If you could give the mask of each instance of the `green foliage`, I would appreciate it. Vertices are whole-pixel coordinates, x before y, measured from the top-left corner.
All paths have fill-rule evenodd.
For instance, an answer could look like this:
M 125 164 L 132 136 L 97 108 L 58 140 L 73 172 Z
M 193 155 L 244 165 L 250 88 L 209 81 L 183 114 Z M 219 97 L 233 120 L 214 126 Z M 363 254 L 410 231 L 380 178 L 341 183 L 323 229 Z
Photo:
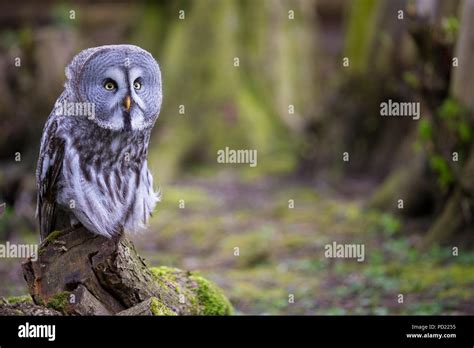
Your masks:
M 403 74 L 403 80 L 414 90 L 416 90 L 420 88 L 421 84 L 418 76 L 412 72 L 410 71 L 404 71 Z
M 473 130 L 470 121 L 470 113 L 466 108 L 454 98 L 449 97 L 445 99 L 436 112 L 440 120 L 431 120 L 425 119 L 420 121 L 418 127 L 418 145 L 424 145 L 429 157 L 429 163 L 432 170 L 436 173 L 439 186 L 444 190 L 454 183 L 456 179 L 453 170 L 450 165 L 450 159 L 447 159 L 445 154 L 449 154 L 455 151 L 462 154 L 468 150 L 469 145 L 473 138 Z M 440 141 L 441 137 L 444 141 Z
M 469 143 L 472 139 L 472 129 L 469 124 L 468 122 L 463 121 L 459 123 L 457 130 L 460 138 L 462 142 L 467 143 Z
M 456 119 L 460 117 L 465 111 L 461 104 L 456 101 L 455 99 L 451 98 L 447 98 L 442 104 L 439 109 L 439 113 L 440 117 L 447 120 L 452 119 Z
M 383 214 L 382 215 L 380 219 L 380 224 L 384 233 L 388 235 L 392 235 L 396 233 L 400 230 L 402 224 L 400 220 L 392 215 L 390 214 L 385 214 L 387 213 Z
M 441 27 L 442 25 L 443 32 L 446 38 L 449 42 L 454 44 L 458 34 L 460 26 L 460 22 L 458 18 L 453 16 L 449 16 L 451 17 L 444 17 L 441 22 Z
M 469 111 L 460 103 L 456 99 L 452 98 L 447 98 L 440 107 L 438 111 L 440 118 L 444 121 L 451 131 L 455 132 L 455 133 L 459 138 L 462 143 L 469 143 L 472 139 L 472 128 L 469 121 Z
M 454 176 L 451 169 L 448 164 L 446 160 L 442 156 L 438 155 L 432 155 L 429 159 L 430 165 L 433 170 L 437 173 L 438 177 L 438 182 L 441 187 L 445 189 L 454 182 Z
M 418 124 L 418 130 L 419 136 L 422 141 L 428 141 L 432 139 L 433 135 L 432 126 L 429 120 L 425 119 L 422 119 Z

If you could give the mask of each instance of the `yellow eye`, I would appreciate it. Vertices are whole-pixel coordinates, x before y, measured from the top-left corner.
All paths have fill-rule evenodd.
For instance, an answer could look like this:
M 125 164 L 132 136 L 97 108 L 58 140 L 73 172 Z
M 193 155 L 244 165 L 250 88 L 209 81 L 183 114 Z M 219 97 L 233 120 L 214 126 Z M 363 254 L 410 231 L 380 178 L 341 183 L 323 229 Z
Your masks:
M 115 83 L 111 81 L 107 81 L 104 85 L 104 87 L 105 89 L 111 91 L 109 90 L 114 90 L 116 86 L 115 87 Z
M 139 90 L 141 87 L 142 86 L 140 82 L 136 81 L 135 80 L 133 87 L 134 85 L 134 89 L 137 90 Z

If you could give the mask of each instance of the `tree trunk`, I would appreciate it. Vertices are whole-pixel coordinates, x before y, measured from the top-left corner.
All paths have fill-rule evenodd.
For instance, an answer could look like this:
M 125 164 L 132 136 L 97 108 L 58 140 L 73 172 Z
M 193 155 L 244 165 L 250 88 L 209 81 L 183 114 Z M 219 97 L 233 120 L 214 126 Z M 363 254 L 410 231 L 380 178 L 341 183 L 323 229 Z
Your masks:
M 455 188 L 453 193 L 449 198 L 442 212 L 430 229 L 424 240 L 424 245 L 429 245 L 433 243 L 444 243 L 453 240 L 453 236 L 467 232 L 468 239 L 467 243 L 473 243 L 472 234 L 473 218 L 472 213 L 474 205 L 473 199 L 474 195 L 474 185 L 472 179 L 474 175 L 474 144 L 470 152 L 470 156 L 463 169 L 460 176 L 460 181 Z
M 436 123 L 438 118 L 437 111 L 440 105 L 448 95 L 451 68 L 450 61 L 452 44 L 443 38 L 443 20 L 455 14 L 458 2 L 454 1 L 447 4 L 443 1 L 435 0 L 426 2 L 416 2 L 414 7 L 407 8 L 408 23 L 407 25 L 408 31 L 417 50 L 417 55 L 420 62 L 418 68 L 412 71 L 418 72 L 419 87 L 411 87 L 409 94 L 411 100 L 420 100 L 422 118 Z M 406 152 L 404 158 L 374 193 L 369 203 L 371 207 L 395 212 L 407 217 L 417 217 L 431 215 L 442 205 L 444 197 L 437 184 L 435 175 L 429 164 L 430 153 L 426 151 L 415 153 L 411 150 Z M 404 144 L 412 149 L 418 138 L 418 130 L 415 126 L 409 137 L 404 137 Z M 437 149 L 443 143 L 443 138 L 441 136 L 433 140 Z M 429 79 L 423 71 L 429 68 L 436 72 Z M 404 209 L 396 209 L 396 203 L 398 199 L 403 199 Z
M 143 260 L 137 253 L 132 243 L 123 236 L 110 239 L 93 234 L 81 227 L 51 233 L 40 246 L 37 259 L 30 259 L 23 263 L 24 276 L 30 293 L 35 304 L 56 310 L 67 315 L 110 315 L 114 314 L 131 315 L 227 315 L 232 313 L 232 306 L 217 287 L 197 274 L 167 267 L 148 268 Z
M 316 117 L 310 119 L 305 128 L 305 136 L 309 145 L 301 151 L 300 166 L 300 173 L 306 175 L 314 175 L 316 170 L 326 174 L 331 181 L 344 176 L 369 176 L 379 180 L 386 176 L 390 170 L 401 146 L 400 142 L 413 128 L 414 123 L 406 120 L 398 122 L 379 116 L 380 103 L 389 99 L 404 99 L 404 88 L 401 88 L 400 68 L 409 59 L 401 48 L 406 46 L 406 21 L 397 20 L 397 9 L 404 9 L 406 0 L 358 0 L 351 3 L 348 15 L 344 48 L 337 65 L 338 79 L 330 78 L 335 84 L 324 100 Z M 341 161 L 343 153 L 350 151 L 350 159 L 348 163 Z M 383 35 L 376 34 L 383 30 Z
M 425 238 L 425 244 L 428 245 L 434 242 L 446 242 L 452 240 L 453 236 L 471 228 L 471 237 L 473 221 L 472 218 L 472 213 L 474 206 L 474 188 L 472 182 L 472 178 L 474 174 L 474 146 L 471 146 L 470 153 L 461 172 L 459 181 L 456 185 L 454 192 L 449 198 L 442 212 L 429 231 Z M 471 63 L 474 59 L 474 1 L 465 0 L 460 8 L 461 12 L 461 25 L 460 32 L 455 51 L 455 55 L 458 59 L 458 66 L 452 68 L 451 92 L 454 97 L 470 110 L 472 121 L 474 113 L 474 99 L 472 96 L 472 92 L 474 85 L 474 71 L 472 70 Z
M 472 91 L 474 86 L 474 71 L 471 65 L 474 59 L 474 1 L 464 1 L 463 5 L 461 8 L 461 25 L 460 32 L 455 52 L 455 57 L 457 57 L 459 61 L 459 66 L 452 69 L 452 78 L 451 89 L 452 95 L 473 111 L 474 109 L 474 99 L 472 95 Z

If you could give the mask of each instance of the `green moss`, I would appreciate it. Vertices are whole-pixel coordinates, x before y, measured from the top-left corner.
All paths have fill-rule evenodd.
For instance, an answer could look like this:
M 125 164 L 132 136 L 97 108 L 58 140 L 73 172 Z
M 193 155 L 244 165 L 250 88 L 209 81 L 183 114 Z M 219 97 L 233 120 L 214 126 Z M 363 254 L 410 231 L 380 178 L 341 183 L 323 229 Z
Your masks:
M 69 297 L 71 293 L 67 291 L 64 291 L 57 294 L 50 298 L 47 304 L 47 307 L 54 309 L 63 313 L 65 313 L 69 304 Z
M 167 307 L 155 297 L 151 297 L 151 307 L 150 309 L 153 314 L 153 315 L 160 316 L 175 316 L 177 315 L 174 311 Z
M 178 295 L 181 294 L 186 295 L 184 290 L 182 289 L 177 280 L 177 273 L 181 271 L 171 267 L 163 266 L 158 267 L 150 269 L 156 280 L 163 285 L 173 289 Z
M 33 302 L 33 301 L 30 295 L 24 295 L 20 296 L 12 296 L 7 298 L 7 301 L 11 304 L 19 303 L 24 302 Z
M 61 235 L 62 232 L 60 231 L 54 231 L 52 232 L 45 238 L 44 243 L 48 243 L 51 242 L 56 239 L 59 235 Z
M 233 315 L 233 308 L 231 304 L 228 300 L 224 295 L 221 289 L 201 276 L 197 274 L 193 274 L 189 277 L 196 282 L 198 286 L 196 290 L 196 293 L 198 300 L 201 309 L 199 314 L 204 315 Z
M 164 266 L 156 267 L 150 269 L 156 280 L 162 286 L 166 286 L 175 290 L 177 294 L 181 294 L 185 296 L 186 300 L 189 301 L 194 309 L 190 312 L 197 315 L 231 315 L 233 312 L 233 307 L 218 287 L 198 274 L 191 274 L 188 279 L 197 285 L 195 287 L 183 288 L 178 281 L 178 277 L 184 275 L 189 276 L 184 272 L 175 268 Z M 158 301 L 154 306 L 156 307 L 151 312 L 164 313 L 159 315 L 169 315 L 163 312 L 163 305 Z
M 430 262 L 419 262 L 410 266 L 404 267 L 400 275 L 400 279 L 402 280 L 402 291 L 411 292 L 439 291 L 443 292 L 456 287 L 460 289 L 467 289 L 468 287 L 473 285 L 474 273 L 474 267 L 462 265 L 454 264 L 440 268 L 436 263 Z M 420 276 L 420 272 L 423 272 L 423 276 Z M 429 270 L 429 272 L 423 271 L 425 270 Z
M 37 295 L 35 299 L 34 300 L 34 301 L 37 305 L 44 306 L 45 306 L 45 304 L 43 300 L 43 299 L 38 296 Z
M 373 43 L 375 32 L 374 27 L 376 26 L 377 16 L 381 3 L 374 0 L 359 0 L 351 3 L 350 13 L 348 23 L 348 27 L 345 45 L 345 56 L 350 57 L 351 63 L 351 70 L 357 72 L 365 72 L 370 65 L 369 62 L 370 61 L 369 57 L 371 50 L 371 43 Z
M 183 295 L 186 300 L 191 304 L 191 307 L 195 307 L 195 311 L 192 311 L 192 314 L 199 314 L 199 310 L 195 294 L 193 292 L 191 289 L 183 288 L 178 281 L 178 277 L 183 275 L 187 276 L 184 271 L 175 268 L 164 266 L 149 268 L 155 278 L 160 287 L 166 287 L 175 291 L 178 296 Z
M 156 267 L 150 268 L 150 270 L 155 277 L 156 278 L 161 281 L 166 280 L 172 283 L 176 282 L 176 277 L 175 273 L 177 269 L 171 267 L 163 266 L 159 266 L 161 267 Z

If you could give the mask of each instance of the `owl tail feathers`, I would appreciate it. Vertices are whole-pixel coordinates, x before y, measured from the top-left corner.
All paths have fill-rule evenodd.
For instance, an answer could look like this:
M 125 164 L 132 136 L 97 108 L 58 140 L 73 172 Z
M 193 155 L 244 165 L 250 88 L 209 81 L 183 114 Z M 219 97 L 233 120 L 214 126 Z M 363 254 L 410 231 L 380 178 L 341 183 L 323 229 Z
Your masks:
M 156 192 L 152 192 L 146 199 L 144 198 L 141 204 L 137 204 L 131 217 L 125 222 L 124 229 L 126 233 L 134 234 L 138 234 L 142 233 L 147 230 L 149 223 L 150 218 L 157 203 L 161 201 L 161 191 L 159 188 Z
M 161 202 L 162 193 L 160 188 L 158 187 L 157 191 L 155 193 L 154 191 L 154 196 L 156 200 L 155 204 L 157 202 Z
M 41 207 L 37 209 L 38 218 L 40 231 L 40 240 L 42 241 L 48 237 L 51 234 L 56 231 L 62 230 L 71 227 L 69 223 L 70 219 L 70 214 L 55 204 L 51 204 L 48 202 L 44 202 Z
M 85 212 L 82 210 L 76 209 L 74 216 L 86 229 L 95 234 L 110 238 L 124 233 L 137 234 L 145 231 L 148 226 L 149 220 L 156 205 L 161 199 L 161 190 L 155 192 L 151 191 L 148 195 L 139 195 L 134 200 L 134 205 L 126 207 L 122 206 L 121 209 L 116 206 L 114 211 L 106 210 L 100 210 L 101 206 L 96 206 L 96 210 Z
M 153 212 L 155 207 L 158 202 L 161 202 L 162 194 L 161 189 L 158 187 L 157 191 L 154 192 L 152 197 L 154 198 L 150 207 L 149 208 L 149 217 L 153 217 Z M 148 224 L 148 217 L 147 220 L 145 223 Z

